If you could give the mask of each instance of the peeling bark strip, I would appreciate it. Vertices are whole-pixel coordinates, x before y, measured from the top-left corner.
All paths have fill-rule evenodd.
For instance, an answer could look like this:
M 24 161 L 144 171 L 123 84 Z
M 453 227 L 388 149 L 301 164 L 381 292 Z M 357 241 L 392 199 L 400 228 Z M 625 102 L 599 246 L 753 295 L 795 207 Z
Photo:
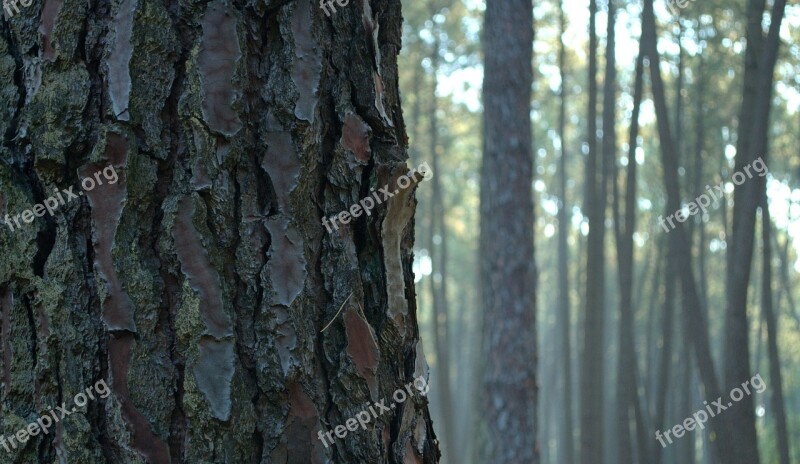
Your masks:
M 275 220 L 269 220 L 265 222 L 272 239 L 272 245 L 267 265 L 273 288 L 272 304 L 279 304 L 289 307 L 303 290 L 305 279 L 307 274 L 305 257 L 303 251 L 303 241 L 301 235 L 294 229 L 289 227 L 289 220 L 285 218 L 279 218 Z
M 51 36 L 55 23 L 57 17 L 63 5 L 63 0 L 44 0 L 41 15 L 41 22 L 39 28 L 39 32 L 42 36 L 43 48 L 43 55 L 46 60 L 53 61 L 55 54 L 52 44 Z
M 200 237 L 192 221 L 195 209 L 194 202 L 194 196 L 186 195 L 179 200 L 174 232 L 175 247 L 181 266 L 182 271 L 189 281 L 190 285 L 200 297 L 200 312 L 208 333 L 216 339 L 221 340 L 226 337 L 233 336 L 232 322 L 223 309 L 223 302 L 220 287 L 219 275 L 211 265 Z
M 365 164 L 369 161 L 371 154 L 371 149 L 369 144 L 370 132 L 370 128 L 358 115 L 350 113 L 346 116 L 342 130 L 342 135 L 340 141 L 343 147 L 354 153 L 356 160 Z
M 313 120 L 318 99 L 319 80 L 322 67 L 320 53 L 311 29 L 313 21 L 311 13 L 311 0 L 300 0 L 295 2 L 295 9 L 292 16 L 292 30 L 295 42 L 295 54 L 296 58 L 293 63 L 292 72 L 292 78 L 298 94 L 294 112 L 297 118 L 309 122 Z
M 129 69 L 129 65 L 133 52 L 131 41 L 135 12 L 138 0 L 121 0 L 116 11 L 112 29 L 115 33 L 109 58 L 107 63 L 108 69 L 107 82 L 114 115 L 121 121 L 129 121 L 128 108 L 132 83 Z
M 279 132 L 268 132 L 265 136 L 267 151 L 261 163 L 261 167 L 270 177 L 282 212 L 289 214 L 285 211 L 288 206 L 290 193 L 294 190 L 298 182 L 301 166 L 300 159 L 294 146 L 290 132 L 283 131 Z
M 382 231 L 384 254 L 386 262 L 386 288 L 389 301 L 387 311 L 389 317 L 397 323 L 401 334 L 405 334 L 405 319 L 408 314 L 408 304 L 405 292 L 405 280 L 402 265 L 402 249 L 401 244 L 406 227 L 414 214 L 417 202 L 413 198 L 413 193 L 416 189 L 416 185 L 412 188 L 402 189 L 389 199 L 386 216 L 383 222 Z M 391 175 L 394 180 L 405 172 L 397 170 L 399 174 Z
M 130 396 L 127 382 L 131 359 L 133 341 L 133 334 L 124 332 L 109 333 L 108 346 L 108 351 L 114 394 L 121 405 L 123 418 L 130 427 L 133 447 L 145 457 L 151 464 L 166 464 L 171 462 L 169 451 L 166 444 L 159 437 L 155 435 L 148 421 L 136 408 Z
M 345 313 L 344 320 L 346 333 L 348 342 L 347 351 L 360 375 L 366 379 L 373 400 L 377 400 L 378 396 L 378 387 L 375 376 L 378 366 L 380 358 L 380 352 L 376 341 L 374 332 L 368 322 L 355 309 L 350 309 Z
M 134 304 L 122 286 L 113 263 L 112 253 L 117 230 L 127 198 L 127 177 L 124 170 L 120 169 L 118 183 L 105 185 L 103 189 L 96 189 L 85 192 L 90 205 L 93 228 L 93 244 L 96 256 L 94 266 L 106 286 L 107 297 L 102 303 L 103 319 L 109 330 L 127 330 L 133 333 L 137 332 L 134 320 Z M 113 165 L 122 168 L 126 166 L 129 150 L 128 140 L 118 134 L 108 133 L 105 155 Z M 91 166 L 86 166 L 80 171 L 83 177 L 90 176 L 95 169 Z
M 319 414 L 317 409 L 310 397 L 304 392 L 302 386 L 294 381 L 289 388 L 288 400 L 290 408 L 286 422 L 287 426 L 282 435 L 287 439 L 279 445 L 278 450 L 285 454 L 285 460 L 275 460 L 271 462 L 302 463 L 322 464 L 328 462 L 325 457 L 324 450 L 316 438 L 316 430 L 320 427 Z M 274 453 L 272 457 L 277 457 Z M 310 440 L 311 446 L 308 446 Z
M 367 35 L 366 40 L 372 57 L 374 62 L 373 72 L 372 70 L 375 95 L 374 105 L 382 119 L 383 123 L 389 127 L 393 127 L 393 123 L 386 113 L 384 102 L 384 87 L 381 74 L 381 60 L 380 47 L 378 43 L 380 24 L 376 15 L 373 19 L 373 12 L 370 4 L 370 0 L 362 0 L 363 11 L 362 18 L 362 25 Z
M 242 57 L 236 27 L 236 19 L 223 2 L 218 0 L 210 3 L 202 21 L 203 34 L 198 61 L 202 87 L 202 111 L 204 120 L 212 130 L 228 136 L 236 134 L 242 128 L 242 122 L 233 106 L 238 94 L 233 87 L 237 61 Z
M 198 359 L 192 370 L 198 387 L 209 404 L 213 416 L 220 420 L 226 421 L 230 419 L 231 411 L 231 384 L 235 371 L 236 360 L 234 353 L 233 328 L 232 321 L 224 309 L 219 274 L 212 266 L 199 234 L 193 223 L 193 218 L 195 211 L 195 195 L 188 195 L 180 197 L 174 230 L 175 247 L 182 270 L 194 291 L 199 295 L 201 316 L 209 336 L 202 336 L 198 343 L 199 350 Z
M 199 360 L 193 371 L 199 388 L 209 403 L 213 414 L 219 420 L 226 421 L 230 418 L 231 410 L 231 384 L 235 371 L 234 341 L 217 341 L 209 337 L 203 337 L 199 343 Z

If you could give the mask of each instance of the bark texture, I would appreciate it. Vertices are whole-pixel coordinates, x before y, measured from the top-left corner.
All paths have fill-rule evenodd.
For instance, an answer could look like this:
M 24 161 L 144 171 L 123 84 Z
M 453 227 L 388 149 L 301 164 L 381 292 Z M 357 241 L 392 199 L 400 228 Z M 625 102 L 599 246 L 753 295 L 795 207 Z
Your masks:
M 327 447 L 317 438 L 383 398 L 390 405 L 392 393 L 427 372 L 418 332 L 412 270 L 414 187 L 402 190 L 371 211 L 328 233 L 319 220 L 339 213 L 406 172 L 407 140 L 399 102 L 396 59 L 400 46 L 400 2 L 354 0 L 328 17 L 312 1 L 212 2 L 132 0 L 43 0 L 0 25 L 0 129 L 0 217 L 14 215 L 69 187 L 111 165 L 119 175 L 118 183 L 107 182 L 12 233 L 4 223 L 0 232 L 0 305 L 3 317 L 0 351 L 0 433 L 10 435 L 55 406 L 102 379 L 112 388 L 109 398 L 94 400 L 8 454 L 0 449 L 0 463 L 308 463 L 341 462 L 435 463 L 439 455 L 424 396 L 417 394 Z

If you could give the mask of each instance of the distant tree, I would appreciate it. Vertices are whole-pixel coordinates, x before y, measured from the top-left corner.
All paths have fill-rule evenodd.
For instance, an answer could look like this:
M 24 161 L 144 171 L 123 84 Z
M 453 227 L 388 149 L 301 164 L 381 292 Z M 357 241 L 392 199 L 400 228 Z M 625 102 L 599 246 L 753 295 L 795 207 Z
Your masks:
M 649 455 L 650 440 L 646 439 L 644 416 L 638 397 L 638 383 L 636 351 L 635 347 L 633 287 L 634 277 L 634 258 L 633 235 L 636 225 L 637 166 L 636 157 L 637 140 L 639 135 L 639 117 L 643 93 L 644 57 L 640 47 L 635 66 L 633 105 L 628 142 L 627 165 L 625 178 L 624 211 L 622 209 L 622 191 L 618 188 L 616 172 L 613 181 L 613 209 L 615 237 L 619 270 L 619 350 L 620 354 L 617 372 L 617 435 L 620 463 L 634 463 L 633 444 L 638 443 L 640 462 L 650 462 Z M 635 431 L 631 429 L 631 424 L 635 424 Z
M 561 344 L 561 365 L 563 392 L 562 429 L 560 435 L 560 456 L 562 464 L 574 464 L 574 432 L 572 396 L 572 350 L 570 338 L 571 331 L 569 269 L 569 253 L 567 239 L 569 227 L 567 192 L 568 175 L 567 170 L 567 149 L 566 126 L 567 98 L 566 47 L 563 36 L 566 32 L 566 16 L 564 2 L 559 0 L 559 48 L 558 61 L 560 77 L 558 126 L 560 145 L 559 174 L 558 241 L 559 304 L 557 316 L 558 331 Z
M 533 20 L 531 0 L 495 0 L 486 4 L 484 34 L 484 72 L 483 97 L 484 115 L 480 202 L 480 248 L 481 290 L 483 309 L 483 339 L 484 365 L 482 403 L 486 432 L 482 461 L 503 464 L 524 464 L 538 462 L 536 415 L 536 401 L 535 274 L 533 230 L 533 199 L 532 194 L 533 166 L 530 110 L 531 104 Z
M 431 181 L 431 190 L 430 225 L 427 245 L 431 256 L 433 268 L 439 277 L 429 279 L 433 312 L 433 336 L 435 345 L 437 381 L 435 386 L 442 419 L 441 433 L 444 438 L 443 448 L 445 461 L 449 463 L 461 462 L 458 453 L 459 448 L 455 436 L 455 416 L 453 404 L 454 397 L 451 379 L 451 357 L 449 336 L 450 332 L 449 307 L 447 291 L 448 274 L 447 269 L 447 254 L 448 236 L 445 224 L 446 213 L 442 192 L 441 177 L 435 175 Z M 442 165 L 439 145 L 437 112 L 438 108 L 436 92 L 440 60 L 440 30 L 434 29 L 434 41 L 430 53 L 432 81 L 429 95 L 431 107 L 429 113 L 429 154 L 433 171 L 437 173 Z M 431 10 L 435 15 L 435 9 L 432 5 Z
M 764 161 L 768 160 L 768 142 L 769 120 L 773 90 L 773 77 L 780 41 L 779 33 L 786 4 L 786 0 L 776 0 L 773 5 L 768 36 L 764 39 L 761 24 L 765 9 L 765 0 L 748 1 L 743 96 L 738 120 L 739 124 L 734 171 L 740 172 L 760 156 Z M 728 391 L 752 377 L 749 352 L 749 323 L 747 315 L 747 301 L 755 237 L 756 212 L 761 202 L 764 177 L 756 177 L 734 186 L 733 224 L 728 247 L 727 278 L 729 283 L 726 312 L 724 385 Z M 731 429 L 736 435 L 731 444 L 731 452 L 740 463 L 759 464 L 759 456 L 755 420 L 754 399 L 752 395 L 747 395 L 728 412 L 726 419 L 737 425 Z
M 604 425 L 604 379 L 605 264 L 604 260 L 606 197 L 606 171 L 603 154 L 597 150 L 597 100 L 598 96 L 597 79 L 597 41 L 596 25 L 597 7 L 596 0 L 590 0 L 588 87 L 588 107 L 587 111 L 588 127 L 587 135 L 588 153 L 585 172 L 586 185 L 585 208 L 589 226 L 587 249 L 584 329 L 580 383 L 581 387 L 581 464 L 603 464 Z

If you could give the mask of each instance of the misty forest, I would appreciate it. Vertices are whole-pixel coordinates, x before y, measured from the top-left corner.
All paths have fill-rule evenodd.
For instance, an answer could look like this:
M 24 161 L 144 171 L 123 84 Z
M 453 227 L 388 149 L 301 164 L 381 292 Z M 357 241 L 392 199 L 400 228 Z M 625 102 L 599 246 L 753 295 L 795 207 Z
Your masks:
M 500 90 L 490 84 L 518 79 L 515 59 L 500 65 L 494 59 L 526 36 L 492 15 L 493 2 L 404 1 L 404 46 L 400 56 L 400 83 L 413 160 L 430 160 L 436 177 L 419 187 L 414 268 L 422 334 L 431 371 L 430 407 L 444 463 L 534 462 L 525 447 L 537 449 L 539 462 L 553 464 L 651 463 L 800 464 L 800 194 L 800 7 L 780 1 L 692 2 L 595 0 L 534 2 L 530 127 L 518 127 L 496 104 Z M 531 380 L 511 370 L 535 366 L 535 420 L 522 429 L 513 420 L 528 404 L 497 395 L 499 383 Z M 509 264 L 528 250 L 531 233 L 516 235 L 525 220 L 529 185 L 533 187 L 535 279 Z M 535 302 L 535 346 L 518 339 L 533 335 L 512 302 Z M 691 423 L 678 437 L 664 433 L 702 410 L 709 418 L 702 429 Z M 511 148 L 529 138 L 531 152 L 517 156 Z M 738 403 L 729 398 L 736 386 L 745 394 Z M 492 265 L 507 266 L 508 275 L 498 276 Z M 757 375 L 750 393 L 741 386 Z M 711 404 L 722 396 L 724 411 Z M 527 15 L 527 6 L 519 5 L 518 15 Z M 508 455 L 496 447 L 518 450 Z

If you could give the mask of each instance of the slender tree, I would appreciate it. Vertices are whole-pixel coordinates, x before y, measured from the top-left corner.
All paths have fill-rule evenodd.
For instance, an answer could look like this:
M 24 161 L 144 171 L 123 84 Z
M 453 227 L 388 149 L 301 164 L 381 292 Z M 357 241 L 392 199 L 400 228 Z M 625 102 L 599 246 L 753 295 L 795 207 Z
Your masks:
M 588 87 L 589 91 L 587 115 L 588 126 L 587 141 L 589 154 L 586 163 L 586 212 L 589 224 L 589 233 L 587 239 L 587 258 L 586 265 L 584 333 L 581 372 L 581 464 L 603 464 L 604 457 L 603 450 L 604 437 L 603 414 L 605 398 L 603 357 L 604 337 L 605 277 L 604 266 L 605 208 L 606 204 L 605 191 L 605 178 L 602 158 L 597 149 L 597 80 L 597 42 L 596 25 L 597 7 L 596 0 L 590 0 Z
M 566 126 L 567 92 L 566 48 L 563 36 L 566 31 L 566 18 L 563 0 L 559 4 L 559 59 L 560 86 L 559 95 L 560 99 L 558 124 L 560 147 L 559 172 L 559 193 L 560 199 L 558 211 L 558 261 L 559 283 L 559 300 L 557 322 L 559 328 L 561 348 L 561 367 L 563 387 L 563 393 L 562 429 L 560 439 L 560 449 L 559 456 L 563 464 L 574 464 L 574 427 L 572 417 L 572 352 L 570 338 L 571 329 L 569 271 L 569 253 L 567 239 L 569 219 L 567 213 L 568 209 L 567 196 L 567 149 Z
M 776 440 L 778 454 L 781 464 L 790 464 L 790 448 L 784 396 L 780 357 L 778 345 L 778 327 L 775 312 L 773 308 L 772 289 L 772 274 L 771 221 L 765 183 L 764 187 L 761 207 L 762 243 L 763 250 L 762 265 L 762 308 L 767 329 L 767 342 L 769 362 L 770 382 L 772 393 L 772 406 L 775 414 Z
M 719 398 L 721 389 L 715 373 L 714 363 L 711 353 L 708 326 L 697 289 L 691 262 L 691 249 L 687 232 L 679 220 L 675 229 L 669 232 L 668 238 L 669 248 L 668 262 L 675 267 L 681 286 L 681 292 L 683 299 L 683 309 L 692 321 L 690 334 L 701 378 L 707 395 L 712 398 Z M 680 189 L 678 179 L 678 161 L 666 102 L 665 91 L 660 69 L 660 58 L 657 47 L 657 39 L 655 18 L 653 10 L 653 0 L 645 0 L 643 12 L 643 47 L 648 58 L 663 168 L 663 178 L 667 195 L 665 209 L 667 215 L 680 209 Z M 727 417 L 721 414 L 711 425 L 718 438 L 714 441 L 719 459 L 723 462 L 736 462 L 730 451 L 730 435 Z
M 747 314 L 747 300 L 754 244 L 756 212 L 760 202 L 764 178 L 756 176 L 751 180 L 735 183 L 734 192 L 733 225 L 728 250 L 727 277 L 729 284 L 727 299 L 725 341 L 725 384 L 728 389 L 734 388 L 751 377 L 749 350 L 749 326 Z M 786 0 L 777 0 L 773 6 L 769 33 L 766 40 L 762 37 L 761 20 L 764 9 L 764 0 L 750 0 L 748 8 L 748 20 L 743 99 L 740 113 L 735 172 L 742 172 L 760 156 L 765 162 L 768 158 L 767 147 L 768 126 L 773 89 L 773 74 L 780 42 L 779 33 L 786 4 Z M 733 430 L 737 436 L 731 443 L 733 453 L 740 462 L 751 464 L 759 464 L 753 395 L 747 395 L 728 412 L 726 419 L 737 425 Z
M 436 353 L 438 381 L 436 385 L 442 420 L 442 434 L 444 438 L 443 455 L 446 462 L 456 463 L 461 462 L 457 453 L 458 448 L 455 438 L 455 428 L 450 360 L 449 325 L 449 307 L 447 293 L 447 231 L 444 223 L 445 211 L 440 176 L 435 175 L 431 180 L 432 187 L 428 249 L 430 250 L 434 272 L 439 277 L 429 279 L 433 306 L 433 334 Z M 434 25 L 434 40 L 431 52 L 431 65 L 432 81 L 430 90 L 429 133 L 429 155 L 434 173 L 440 172 L 440 158 L 442 153 L 439 149 L 437 110 L 438 106 L 436 93 L 438 81 L 437 76 L 439 70 L 440 50 L 439 30 Z
M 635 229 L 637 166 L 635 155 L 639 130 L 639 117 L 643 91 L 643 55 L 640 50 L 635 67 L 635 78 L 633 98 L 633 108 L 630 125 L 625 182 L 624 216 L 622 211 L 621 192 L 618 186 L 615 173 L 613 184 L 613 209 L 615 238 L 619 271 L 618 285 L 620 294 L 619 309 L 619 349 L 620 353 L 617 374 L 617 435 L 620 463 L 634 463 L 633 445 L 638 441 L 640 460 L 644 462 L 651 462 L 645 457 L 649 455 L 649 441 L 643 440 L 644 425 L 638 397 L 637 365 L 633 324 L 634 313 L 633 290 L 634 278 L 633 274 L 634 264 L 633 234 Z M 631 424 L 635 424 L 635 434 Z

